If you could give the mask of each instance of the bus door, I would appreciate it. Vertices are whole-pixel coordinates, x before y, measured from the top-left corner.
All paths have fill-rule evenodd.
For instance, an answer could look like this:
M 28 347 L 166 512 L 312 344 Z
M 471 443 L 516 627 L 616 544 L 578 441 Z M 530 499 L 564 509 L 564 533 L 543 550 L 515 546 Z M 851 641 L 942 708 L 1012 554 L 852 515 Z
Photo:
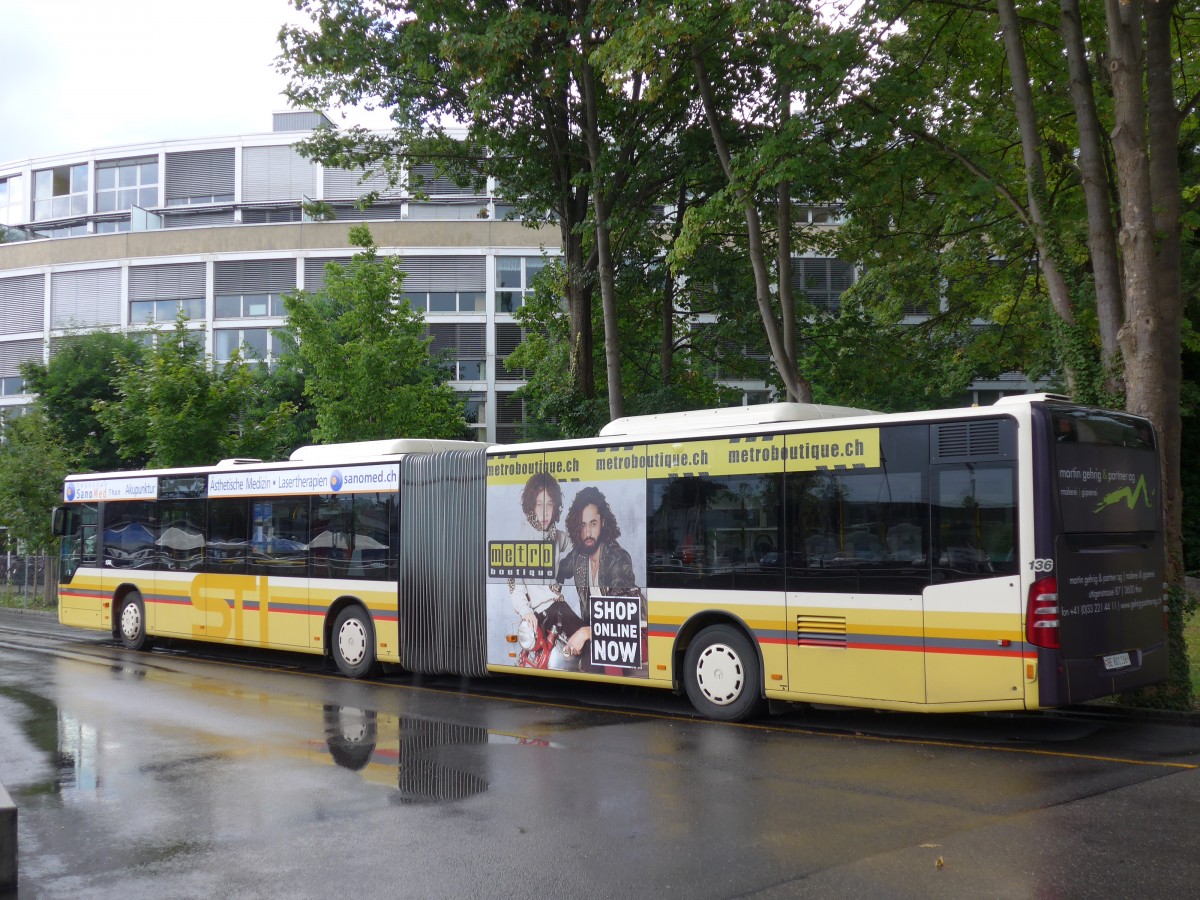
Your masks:
M 109 500 L 103 504 L 100 545 L 101 589 L 104 595 L 99 626 L 104 629 L 112 626 L 112 596 L 124 585 L 133 585 L 142 597 L 148 629 L 153 629 L 156 615 L 155 590 L 155 572 L 158 562 L 158 526 L 156 504 L 153 500 Z
M 104 608 L 105 600 L 94 595 L 100 584 L 97 567 L 98 507 L 96 503 L 74 503 L 63 507 L 58 515 L 62 516 L 59 581 L 59 599 L 60 621 L 64 624 L 95 628 L 106 627 L 100 625 L 102 611 L 108 613 L 111 621 L 111 611 Z
M 272 645 L 309 649 L 313 644 L 310 629 L 310 589 L 308 573 L 310 496 L 256 497 L 250 500 L 250 539 L 247 569 L 250 576 L 243 590 L 234 599 L 232 613 L 236 639 L 265 646 Z
M 932 466 L 930 471 L 931 581 L 924 594 L 927 698 L 929 704 L 982 701 L 1023 701 L 1024 665 L 1023 600 L 1016 549 L 1017 503 L 1015 423 L 1006 418 L 931 425 Z
M 153 605 L 155 613 L 149 624 L 154 633 L 207 638 L 206 617 L 202 599 L 203 573 L 206 548 L 205 533 L 205 480 L 203 476 L 169 477 L 163 476 L 159 486 L 156 590 Z
M 247 618 L 252 616 L 254 632 L 258 632 L 259 599 L 256 581 L 250 574 L 250 530 L 249 501 L 243 497 L 217 497 L 209 499 L 207 506 L 203 573 L 197 576 L 192 583 L 189 621 L 180 623 L 180 633 L 200 638 L 220 640 L 224 639 L 239 640 L 247 637 Z

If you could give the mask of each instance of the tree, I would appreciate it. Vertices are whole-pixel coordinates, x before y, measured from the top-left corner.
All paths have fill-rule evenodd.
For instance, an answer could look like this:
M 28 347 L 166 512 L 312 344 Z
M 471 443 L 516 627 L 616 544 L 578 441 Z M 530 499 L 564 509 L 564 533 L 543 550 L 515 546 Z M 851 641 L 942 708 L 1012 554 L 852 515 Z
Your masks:
M 315 29 L 289 28 L 281 33 L 285 56 L 281 67 L 290 77 L 289 95 L 298 102 L 318 106 L 371 98 L 390 110 L 397 127 L 385 138 L 358 131 L 319 131 L 308 144 L 309 151 L 324 161 L 381 168 L 396 176 L 401 165 L 426 162 L 464 182 L 489 175 L 526 224 L 557 223 L 566 276 L 562 283 L 570 329 L 568 371 L 574 383 L 573 392 L 589 400 L 597 392 L 592 297 L 598 287 L 602 299 L 603 369 L 610 419 L 623 414 L 622 359 L 615 267 L 631 231 L 642 228 L 683 164 L 675 143 L 688 103 L 643 103 L 640 76 L 618 84 L 602 78 L 593 60 L 619 30 L 629 4 L 604 0 L 478 6 L 465 0 L 409 3 L 401 15 L 389 3 L 297 1 L 313 17 Z M 452 140 L 443 123 L 454 122 L 466 130 L 465 140 Z
M 643 70 L 651 81 L 644 102 L 661 105 L 665 98 L 697 97 L 691 107 L 710 135 L 710 152 L 720 164 L 724 187 L 701 202 L 689 202 L 682 232 L 674 243 L 673 260 L 680 270 L 715 233 L 742 244 L 754 281 L 753 299 L 777 378 L 789 399 L 812 400 L 812 385 L 798 365 L 804 314 L 792 289 L 792 257 L 808 243 L 807 222 L 794 221 L 794 201 L 830 200 L 826 119 L 836 113 L 849 60 L 856 58 L 854 40 L 826 26 L 814 5 L 772 0 L 749 0 L 716 4 L 670 0 L 642 5 L 603 55 L 609 78 L 628 78 Z M 735 215 L 743 222 L 740 236 L 730 230 Z
M 3 441 L 0 445 L 0 523 L 7 527 L 10 538 L 15 539 L 26 553 L 40 553 L 51 547 L 55 539 L 51 531 L 51 510 L 61 502 L 63 480 L 77 465 L 77 460 L 66 446 L 62 436 L 55 425 L 43 411 L 35 409 L 27 414 L 8 419 L 4 424 Z
M 66 336 L 58 340 L 49 363 L 31 362 L 23 365 L 21 371 L 28 387 L 36 396 L 34 407 L 41 411 L 61 436 L 65 446 L 76 459 L 79 467 L 88 471 L 103 471 L 118 468 L 122 462 L 115 439 L 101 423 L 93 407 L 96 402 L 114 396 L 121 366 L 137 366 L 143 358 L 144 346 L 129 335 L 118 332 L 93 332 Z M 125 464 L 141 462 L 136 459 L 126 460 Z
M 387 109 L 395 125 L 389 135 L 374 135 L 360 128 L 316 131 L 305 150 L 325 163 L 386 173 L 395 181 L 406 166 L 433 162 L 436 174 L 451 174 L 465 181 L 493 175 L 520 218 L 530 225 L 557 222 L 566 269 L 565 292 L 572 330 L 570 372 L 578 392 L 588 398 L 595 394 L 591 329 L 594 262 L 589 262 L 584 226 L 589 214 L 589 177 L 576 70 L 579 61 L 578 26 L 571 23 L 578 4 L 558 1 L 535 5 L 480 5 L 464 0 L 407 3 L 403 10 L 383 0 L 294 0 L 296 7 L 313 18 L 313 28 L 285 27 L 279 35 L 284 54 L 279 67 L 289 78 L 288 95 L 295 103 L 315 109 L 368 102 Z M 450 122 L 466 128 L 466 140 L 450 138 Z
M 911 4 L 882 1 L 865 5 L 855 27 L 878 48 L 848 105 L 863 109 L 846 158 L 891 157 L 870 169 L 890 171 L 889 186 L 907 181 L 920 187 L 918 213 L 942 222 L 951 203 L 988 225 L 977 233 L 996 260 L 1034 262 L 1041 277 L 1026 280 L 1025 296 L 1044 304 L 1046 312 L 1021 313 L 1032 322 L 1043 321 L 1054 339 L 1053 356 L 1073 395 L 1085 401 L 1119 403 L 1153 421 L 1160 436 L 1169 583 L 1179 584 L 1182 574 L 1180 498 L 1180 370 L 1183 305 L 1181 282 L 1182 191 L 1179 168 L 1194 127 L 1197 25 L 1171 2 L 1112 2 L 1085 9 L 1073 0 L 1016 7 L 1004 0 L 990 8 L 952 3 Z M 879 193 L 846 168 L 843 194 L 854 214 Z M 928 166 L 899 170 L 897 160 L 919 144 L 929 149 Z M 887 233 L 900 233 L 913 216 L 889 203 Z M 931 185 L 957 180 L 962 187 L 953 197 L 930 190 Z M 1185 659 L 1179 627 L 1172 628 L 1173 658 Z M 1002 305 L 985 318 L 1006 322 Z M 1004 305 L 1018 311 L 1022 300 L 1014 294 Z
M 406 437 L 463 438 L 467 433 L 462 404 L 446 381 L 446 373 L 429 354 L 430 338 L 424 336 L 424 318 L 402 299 L 403 265 L 397 257 L 380 257 L 367 226 L 356 226 L 350 230 L 350 242 L 361 249 L 346 267 L 328 263 L 323 291 L 313 295 L 302 292 L 285 296 L 284 303 L 298 343 L 297 352 L 306 376 L 305 393 L 315 409 L 315 437 L 320 443 Z
M 238 457 L 275 458 L 287 449 L 287 424 L 295 409 L 288 402 L 263 410 L 263 378 L 258 367 L 244 363 L 238 355 L 222 365 L 214 365 L 204 352 L 202 335 L 189 332 L 181 315 L 173 330 L 158 332 L 156 345 L 141 362 L 120 361 L 113 398 L 95 402 L 96 418 L 115 440 L 120 457 L 129 463 L 160 467 L 207 465 L 221 458 Z

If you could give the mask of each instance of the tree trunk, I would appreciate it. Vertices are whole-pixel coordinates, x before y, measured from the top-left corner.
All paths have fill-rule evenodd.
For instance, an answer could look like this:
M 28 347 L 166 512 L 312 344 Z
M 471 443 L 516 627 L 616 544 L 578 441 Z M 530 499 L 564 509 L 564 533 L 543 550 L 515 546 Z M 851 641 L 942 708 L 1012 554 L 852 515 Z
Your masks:
M 753 193 L 738 184 L 731 157 L 721 125 L 712 90 L 699 48 L 692 48 L 692 60 L 699 90 L 717 154 L 728 181 L 742 204 L 747 225 L 748 246 L 755 283 L 756 300 L 776 369 L 781 377 L 788 397 L 805 397 L 805 391 L 798 376 L 795 362 L 785 347 L 780 327 L 775 317 L 771 294 L 771 285 L 762 236 L 761 222 Z
M 789 184 L 786 179 L 781 179 L 778 189 L 777 230 L 777 266 L 778 292 L 782 325 L 782 340 L 792 371 L 796 373 L 799 390 L 795 395 L 789 390 L 787 400 L 799 402 L 812 402 L 811 384 L 799 374 L 796 328 L 797 321 L 792 277 L 791 243 L 792 221 L 792 201 Z M 790 90 L 781 84 L 779 90 L 779 110 L 781 131 L 785 128 L 790 115 Z
M 569 324 L 571 382 L 576 394 L 588 401 L 595 396 L 592 326 L 592 289 L 583 247 L 582 226 L 586 219 L 589 202 L 587 184 L 578 184 L 571 162 L 575 157 L 567 151 L 572 139 L 572 130 L 569 103 L 565 93 L 543 99 L 543 115 L 548 124 L 546 130 L 556 150 L 553 156 L 555 190 L 558 196 L 556 206 L 566 278 L 565 290 Z
M 1026 181 L 1028 211 L 1033 235 L 1038 249 L 1039 265 L 1045 279 L 1052 306 L 1061 320 L 1070 327 L 1076 323 L 1069 287 L 1059 268 L 1042 207 L 1042 200 L 1047 194 L 1040 139 L 1019 22 L 1013 0 L 996 0 L 1013 90 L 1015 111 L 1021 138 Z M 1072 389 L 1077 385 L 1078 375 L 1068 361 L 1066 374 Z
M 609 224 L 609 203 L 602 164 L 602 150 L 600 142 L 597 87 L 594 69 L 586 59 L 581 63 L 581 78 L 585 116 L 584 131 L 593 181 L 591 191 L 603 317 L 608 400 L 610 421 L 624 416 L 622 380 L 621 376 L 619 323 L 615 295 L 615 284 Z
M 1144 12 L 1141 0 L 1106 0 L 1109 63 L 1112 80 L 1115 122 L 1113 144 L 1121 206 L 1120 244 L 1124 259 L 1124 281 L 1128 316 L 1120 335 L 1125 364 L 1126 408 L 1151 420 L 1158 431 L 1168 584 L 1179 589 L 1183 582 L 1180 403 L 1182 374 L 1181 193 L 1177 151 L 1182 113 L 1175 107 L 1172 86 L 1171 17 L 1173 3 L 1149 3 Z M 1171 681 L 1162 693 L 1172 705 L 1186 706 L 1191 698 L 1186 643 L 1183 638 L 1178 599 L 1170 605 L 1172 626 L 1169 638 Z
M 660 348 L 660 378 L 663 385 L 671 385 L 673 378 L 673 357 L 675 349 L 675 307 L 676 277 L 669 265 L 664 265 L 663 300 L 661 310 L 661 322 L 662 334 Z M 687 184 L 681 184 L 676 202 L 675 218 L 672 227 L 671 245 L 675 243 L 681 235 L 688 198 Z
M 1160 433 L 1169 582 L 1179 583 L 1183 573 L 1180 458 L 1181 421 L 1179 408 L 1182 377 L 1181 196 L 1178 149 L 1181 116 L 1174 104 L 1171 74 L 1171 3 L 1150 3 L 1143 9 L 1142 3 L 1107 0 L 1106 7 L 1116 123 L 1113 138 L 1122 213 L 1120 240 L 1125 259 L 1125 285 L 1129 316 L 1121 334 L 1125 355 L 1128 409 L 1150 418 Z M 1143 78 L 1148 89 L 1148 104 L 1142 92 Z M 1143 52 L 1143 28 L 1147 37 Z
M 1115 231 L 1112 216 L 1109 176 L 1101 146 L 1101 132 L 1082 28 L 1078 0 L 1060 0 L 1060 32 L 1066 48 L 1072 101 L 1076 115 L 1079 140 L 1079 165 L 1088 218 L 1088 242 L 1093 274 L 1099 335 L 1101 340 L 1101 362 L 1105 392 L 1120 396 L 1124 387 L 1118 333 L 1126 317 Z

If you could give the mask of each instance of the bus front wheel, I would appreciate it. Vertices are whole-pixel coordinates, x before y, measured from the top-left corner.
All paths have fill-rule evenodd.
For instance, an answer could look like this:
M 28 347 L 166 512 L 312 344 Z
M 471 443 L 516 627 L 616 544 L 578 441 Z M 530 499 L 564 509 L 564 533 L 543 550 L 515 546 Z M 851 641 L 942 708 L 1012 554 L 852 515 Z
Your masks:
M 128 593 L 122 600 L 118 615 L 118 635 L 124 648 L 135 650 L 149 649 L 149 641 L 146 630 L 146 623 L 144 603 L 139 593 L 135 592 Z
M 713 625 L 700 632 L 690 644 L 686 653 L 684 679 L 688 697 L 697 710 L 710 718 L 725 721 L 743 721 L 760 713 L 763 705 L 760 665 L 754 647 L 742 632 L 730 625 Z
M 349 606 L 342 610 L 336 619 L 333 631 L 332 653 L 339 671 L 348 677 L 355 678 L 365 677 L 375 669 L 375 641 L 373 627 L 367 613 L 360 606 Z

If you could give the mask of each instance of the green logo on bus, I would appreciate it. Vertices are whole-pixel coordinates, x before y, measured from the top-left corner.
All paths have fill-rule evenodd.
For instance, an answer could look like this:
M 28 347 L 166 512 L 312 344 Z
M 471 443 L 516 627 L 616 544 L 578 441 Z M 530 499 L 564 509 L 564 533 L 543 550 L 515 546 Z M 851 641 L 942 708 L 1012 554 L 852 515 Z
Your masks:
M 1108 507 L 1123 501 L 1127 504 L 1128 509 L 1133 510 L 1136 506 L 1140 496 L 1148 509 L 1151 507 L 1144 475 L 1139 477 L 1135 486 L 1131 487 L 1127 486 L 1107 494 L 1096 507 L 1094 512 L 1099 513 Z

